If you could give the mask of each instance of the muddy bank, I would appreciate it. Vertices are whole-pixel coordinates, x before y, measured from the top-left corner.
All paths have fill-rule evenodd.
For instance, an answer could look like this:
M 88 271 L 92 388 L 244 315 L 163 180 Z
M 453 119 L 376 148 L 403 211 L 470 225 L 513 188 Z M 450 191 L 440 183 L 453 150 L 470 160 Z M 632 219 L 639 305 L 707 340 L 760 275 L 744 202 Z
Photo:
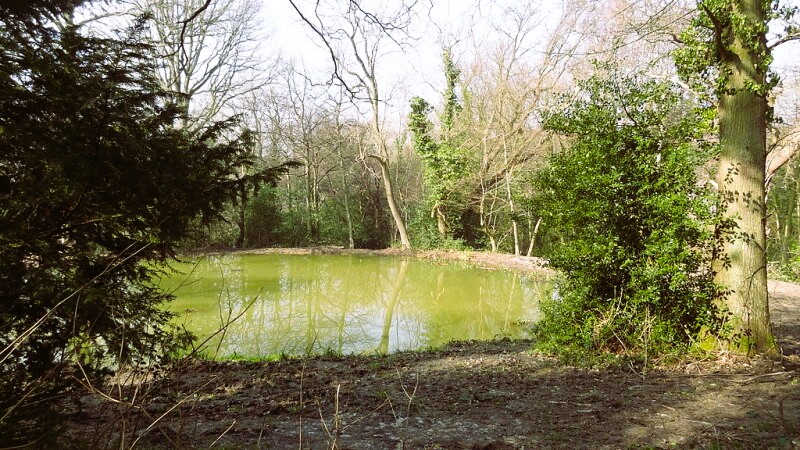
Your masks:
M 139 448 L 213 448 L 472 449 L 591 448 L 800 448 L 800 345 L 800 286 L 770 281 L 772 316 L 777 336 L 787 355 L 780 360 L 739 360 L 723 354 L 713 361 L 690 361 L 646 372 L 623 363 L 613 369 L 595 370 L 565 366 L 552 359 L 530 352 L 531 341 L 457 342 L 435 351 L 410 352 L 384 356 L 322 356 L 273 362 L 236 362 L 182 361 L 155 382 L 144 374 L 125 374 L 102 388 L 104 394 L 85 395 L 65 408 L 72 412 L 65 448 L 113 448 L 128 447 L 136 440 Z M 484 267 L 544 273 L 540 260 L 504 255 L 441 252 L 407 253 L 393 251 L 355 251 L 359 254 L 418 256 L 437 261 L 457 261 Z M 320 253 L 351 252 L 343 249 L 322 248 L 297 250 L 261 250 L 249 252 Z
M 300 255 L 323 254 L 332 254 L 341 255 L 346 254 L 372 256 L 401 256 L 418 258 L 435 262 L 449 263 L 450 262 L 470 265 L 487 269 L 501 269 L 547 276 L 555 275 L 554 271 L 546 267 L 547 262 L 544 258 L 520 256 L 498 253 L 466 251 L 418 250 L 402 250 L 393 248 L 378 250 L 356 249 L 347 249 L 339 247 L 322 246 L 306 248 L 274 248 L 252 249 L 228 252 L 215 252 L 219 253 L 254 254 L 293 254 Z
M 619 448 L 642 446 L 665 448 L 796 448 L 800 442 L 800 372 L 777 362 L 717 361 L 643 373 L 624 369 L 595 371 L 562 366 L 554 360 L 530 353 L 530 342 L 454 343 L 439 351 L 396 354 L 388 356 L 317 357 L 268 363 L 184 361 L 159 382 L 121 388 L 106 387 L 112 396 L 128 399 L 138 395 L 139 406 L 135 408 L 86 395 L 70 424 L 72 448 L 118 447 L 119 434 L 125 433 L 128 444 L 140 436 L 143 448 L 184 448 L 207 447 L 239 448 L 448 449 Z

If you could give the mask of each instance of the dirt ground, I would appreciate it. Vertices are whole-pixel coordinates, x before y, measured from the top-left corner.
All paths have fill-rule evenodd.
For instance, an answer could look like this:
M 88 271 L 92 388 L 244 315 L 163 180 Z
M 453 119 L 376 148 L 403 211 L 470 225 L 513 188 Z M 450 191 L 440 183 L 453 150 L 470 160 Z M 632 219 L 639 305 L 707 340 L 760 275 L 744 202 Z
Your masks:
M 64 406 L 72 412 L 63 446 L 75 448 L 201 448 L 482 449 L 589 448 L 800 448 L 800 285 L 770 281 L 772 321 L 785 355 L 779 360 L 736 360 L 723 354 L 713 361 L 693 361 L 643 373 L 631 367 L 597 370 L 569 367 L 530 351 L 530 341 L 508 341 L 453 343 L 438 351 L 410 352 L 384 356 L 323 356 L 274 362 L 229 362 L 183 361 L 154 380 L 147 374 L 127 373 L 108 383 L 100 393 L 83 395 L 74 405 Z M 541 261 L 530 258 L 466 253 L 450 254 L 435 252 L 416 256 L 434 259 L 455 259 L 490 268 L 502 267 L 522 271 L 541 271 Z M 335 249 L 314 249 L 306 252 L 340 252 Z

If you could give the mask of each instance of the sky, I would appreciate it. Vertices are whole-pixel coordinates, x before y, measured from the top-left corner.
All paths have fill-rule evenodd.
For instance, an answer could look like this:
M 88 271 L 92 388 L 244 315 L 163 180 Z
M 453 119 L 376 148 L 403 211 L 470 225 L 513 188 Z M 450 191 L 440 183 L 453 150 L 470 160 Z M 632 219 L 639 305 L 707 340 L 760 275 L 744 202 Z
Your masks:
M 424 17 L 419 17 L 412 32 L 418 37 L 412 48 L 402 51 L 391 42 L 385 41 L 386 63 L 377 69 L 382 87 L 390 97 L 389 105 L 397 109 L 412 95 L 433 96 L 441 84 L 437 78 L 443 78 L 441 67 L 441 44 L 439 40 L 439 30 Z M 283 57 L 299 63 L 315 78 L 326 79 L 332 70 L 330 56 L 319 40 L 300 19 L 287 0 L 273 0 L 264 9 L 268 23 L 274 28 L 271 40 L 279 46 Z M 471 0 L 437 1 L 431 12 L 432 18 L 437 21 L 444 17 L 464 17 Z M 298 5 L 309 5 L 310 0 L 297 0 Z
M 499 26 L 509 18 L 503 14 L 508 7 L 531 3 L 539 12 L 536 30 L 528 44 L 536 51 L 541 50 L 537 36 L 543 40 L 545 35 L 554 29 L 563 11 L 566 0 L 418 0 L 417 14 L 409 33 L 414 39 L 403 51 L 386 40 L 383 48 L 385 53 L 377 70 L 383 96 L 386 103 L 387 119 L 392 122 L 404 122 L 408 103 L 412 96 L 419 95 L 435 105 L 440 104 L 444 81 L 441 54 L 443 46 L 455 45 L 454 58 L 459 66 L 468 67 L 475 57 L 474 49 L 487 49 L 496 44 L 499 33 L 498 29 L 507 30 L 513 27 Z M 262 45 L 266 57 L 270 58 L 279 51 L 283 58 L 293 61 L 314 81 L 321 82 L 329 79 L 332 68 L 330 57 L 319 40 L 300 19 L 288 0 L 257 0 L 262 2 L 260 31 L 271 36 Z M 774 68 L 786 75 L 787 83 L 786 91 L 797 84 L 799 93 L 800 44 L 794 43 L 776 48 Z M 373 11 L 385 6 L 395 4 L 403 0 L 360 0 L 364 8 Z M 585 0 L 600 10 L 607 9 L 624 0 Z M 317 0 L 295 0 L 299 7 L 309 14 Z M 784 103 L 796 103 L 799 95 L 780 99 Z M 320 0 L 323 4 L 330 2 L 341 4 L 347 0 Z M 800 4 L 800 0 L 786 0 L 793 4 Z
M 441 55 L 443 46 L 456 44 L 454 58 L 462 67 L 470 63 L 472 56 L 465 49 L 490 47 L 498 32 L 491 25 L 502 23 L 504 10 L 510 6 L 526 3 L 518 0 L 419 0 L 418 16 L 410 32 L 416 39 L 404 52 L 386 42 L 386 54 L 377 70 L 383 91 L 387 96 L 387 114 L 395 116 L 392 120 L 403 120 L 409 100 L 413 95 L 420 95 L 435 105 L 439 103 L 444 82 Z M 263 10 L 264 22 L 273 34 L 271 40 L 282 52 L 283 56 L 301 64 L 312 78 L 325 79 L 329 76 L 332 66 L 327 52 L 305 24 L 301 23 L 300 19 L 287 0 L 265 0 Z M 800 60 L 797 43 L 776 47 L 773 67 L 784 75 L 788 84 L 797 84 L 797 76 Z M 551 1 L 532 2 L 541 12 L 541 22 L 536 28 L 543 35 L 555 27 L 562 10 L 563 0 Z M 365 9 L 376 8 L 397 0 L 362 0 Z M 296 4 L 309 13 L 316 0 L 297 0 Z M 601 6 L 613 4 L 614 0 L 602 0 L 594 3 Z M 784 103 L 794 99 L 784 99 Z
M 457 63 L 468 64 L 472 56 L 464 49 L 491 46 L 497 31 L 491 26 L 503 21 L 503 11 L 511 5 L 525 3 L 514 0 L 419 0 L 416 16 L 409 33 L 414 38 L 404 51 L 388 41 L 383 42 L 386 54 L 377 70 L 387 105 L 388 121 L 405 120 L 409 99 L 417 94 L 435 105 L 439 103 L 444 84 L 442 53 L 443 47 L 455 45 L 454 56 Z M 314 78 L 322 80 L 330 76 L 332 68 L 330 56 L 319 40 L 301 20 L 287 0 L 271 0 L 265 3 L 262 11 L 265 25 L 271 29 L 271 41 L 281 50 L 282 56 L 299 63 Z M 544 13 L 539 29 L 543 32 L 551 28 L 557 19 L 558 14 Z M 536 7 L 543 11 L 551 10 L 560 11 L 561 1 L 543 1 L 545 5 Z M 313 11 L 314 0 L 296 0 L 297 5 L 307 14 Z M 361 3 L 365 9 L 374 8 L 387 4 L 387 0 L 366 0 Z

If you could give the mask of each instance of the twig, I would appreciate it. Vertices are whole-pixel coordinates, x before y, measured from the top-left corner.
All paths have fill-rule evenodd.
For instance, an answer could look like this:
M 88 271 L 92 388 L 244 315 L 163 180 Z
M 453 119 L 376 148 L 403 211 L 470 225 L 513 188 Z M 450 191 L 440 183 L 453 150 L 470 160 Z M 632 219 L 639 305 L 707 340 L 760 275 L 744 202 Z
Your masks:
M 398 377 L 400 381 L 401 388 L 408 400 L 406 411 L 406 415 L 405 420 L 407 420 L 410 416 L 410 411 L 412 403 L 419 385 L 419 374 L 415 373 L 416 381 L 413 391 L 409 394 L 403 382 L 401 374 L 398 367 L 395 367 Z
M 304 362 L 301 369 L 300 380 L 300 395 L 299 404 L 300 402 L 299 409 L 300 414 L 299 421 L 299 431 L 298 435 L 299 439 L 299 447 L 298 445 L 299 450 L 303 450 L 302 440 L 303 428 L 302 412 L 303 404 L 303 387 L 305 367 L 305 362 Z
M 341 421 L 339 411 L 339 395 L 341 384 L 338 383 L 334 400 L 334 411 L 332 427 L 334 428 L 332 433 L 324 418 L 321 407 L 318 403 L 318 412 L 324 429 L 329 438 L 329 449 L 334 450 L 338 448 L 338 438 L 341 432 Z
M 212 339 L 219 334 L 225 332 L 227 328 L 243 316 L 253 305 L 258 299 L 260 294 L 255 296 L 251 302 L 240 312 L 221 327 L 205 339 L 186 356 L 191 357 L 195 355 Z
M 150 430 L 159 422 L 165 417 L 179 406 L 186 402 L 190 398 L 198 392 L 203 389 L 213 381 L 217 379 L 220 375 L 219 374 L 214 376 L 201 386 L 196 389 L 180 400 L 152 422 L 134 441 L 128 449 L 132 449 L 145 434 Z
M 237 420 L 233 420 L 233 421 L 227 429 L 212 442 L 209 446 L 209 448 L 213 447 L 228 431 L 230 431 L 235 424 Z
M 769 373 L 754 376 L 743 380 L 733 380 L 736 382 L 742 384 L 748 384 L 762 378 L 777 376 L 781 376 L 788 375 L 794 372 L 782 371 L 777 372 Z

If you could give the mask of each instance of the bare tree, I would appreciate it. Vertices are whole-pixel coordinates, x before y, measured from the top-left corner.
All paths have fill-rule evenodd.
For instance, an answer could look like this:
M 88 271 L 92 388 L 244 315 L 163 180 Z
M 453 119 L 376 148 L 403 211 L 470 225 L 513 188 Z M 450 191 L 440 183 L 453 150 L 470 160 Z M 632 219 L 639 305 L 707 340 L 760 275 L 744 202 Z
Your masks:
M 465 71 L 464 85 L 467 92 L 461 127 L 467 131 L 466 145 L 471 146 L 478 159 L 478 168 L 472 194 L 478 209 L 481 230 L 489 241 L 492 251 L 497 251 L 504 237 L 511 236 L 515 254 L 522 254 L 522 241 L 519 220 L 521 216 L 514 196 L 521 191 L 523 175 L 544 153 L 548 137 L 538 126 L 538 113 L 568 76 L 577 60 L 572 56 L 583 42 L 581 28 L 587 11 L 580 3 L 574 8 L 565 8 L 556 28 L 546 30 L 543 20 L 544 14 L 530 2 L 521 2 L 504 10 L 503 22 L 494 26 L 494 35 L 499 37 L 495 47 L 488 52 L 477 51 L 475 60 Z M 536 233 L 538 220 L 529 220 L 529 237 Z M 545 38 L 542 46 L 542 34 Z
M 261 4 L 256 0 L 128 0 L 133 14 L 142 15 L 151 21 L 152 38 L 163 59 L 159 77 L 164 86 L 180 95 L 180 101 L 188 114 L 193 116 L 192 126 L 201 126 L 216 117 L 226 108 L 231 107 L 233 100 L 257 89 L 271 78 L 270 70 L 257 50 L 263 39 L 257 15 Z
M 368 158 L 376 162 L 379 166 L 386 199 L 399 234 L 402 247 L 406 249 L 411 247 L 404 218 L 399 209 L 389 168 L 390 154 L 381 110 L 385 100 L 379 85 L 378 68 L 379 58 L 385 57 L 384 48 L 387 41 L 399 49 L 403 48 L 407 29 L 413 17 L 413 8 L 416 3 L 408 4 L 403 3 L 392 9 L 387 7 L 374 11 L 366 11 L 357 0 L 348 0 L 341 9 L 316 1 L 314 10 L 310 12 L 303 11 L 294 0 L 289 0 L 295 11 L 328 50 L 333 67 L 331 81 L 343 87 L 356 105 L 366 103 L 369 107 L 370 122 L 374 136 L 372 151 L 363 153 L 362 158 Z

